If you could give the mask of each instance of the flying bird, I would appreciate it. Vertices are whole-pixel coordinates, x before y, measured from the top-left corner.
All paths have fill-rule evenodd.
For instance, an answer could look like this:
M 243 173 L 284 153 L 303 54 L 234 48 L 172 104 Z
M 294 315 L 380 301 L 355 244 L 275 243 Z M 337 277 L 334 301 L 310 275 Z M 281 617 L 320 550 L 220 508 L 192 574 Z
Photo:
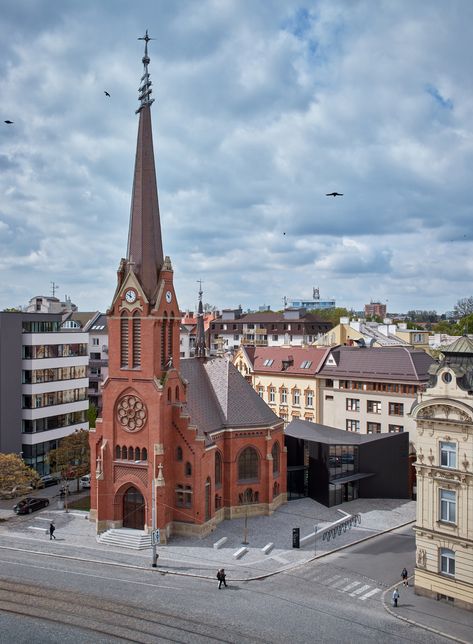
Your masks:
M 4 123 L 9 125 L 15 123 L 10 120 L 5 120 Z
M 108 97 L 109 97 L 111 96 L 109 92 L 104 90 L 104 94 Z
M 343 196 L 343 193 L 333 192 L 331 193 L 327 193 L 326 196 L 330 196 L 334 197 L 339 196 Z

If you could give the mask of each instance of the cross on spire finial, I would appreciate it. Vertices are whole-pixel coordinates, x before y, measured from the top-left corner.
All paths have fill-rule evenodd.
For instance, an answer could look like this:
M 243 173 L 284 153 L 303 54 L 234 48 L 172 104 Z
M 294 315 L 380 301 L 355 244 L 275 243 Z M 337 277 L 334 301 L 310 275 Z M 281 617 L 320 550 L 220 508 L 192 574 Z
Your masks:
M 202 299 L 202 293 L 203 295 L 202 287 L 202 282 L 204 282 L 200 279 L 196 282 L 199 283 L 199 301 L 203 300 Z
M 150 96 L 152 92 L 151 86 L 152 84 L 149 77 L 148 67 L 150 60 L 148 53 L 148 42 L 155 39 L 148 36 L 148 29 L 143 37 L 139 37 L 138 40 L 145 40 L 145 51 L 142 60 L 144 67 L 144 72 L 141 80 L 142 84 L 139 88 L 139 94 L 140 106 L 135 113 L 139 113 L 143 107 L 151 105 L 154 101 Z

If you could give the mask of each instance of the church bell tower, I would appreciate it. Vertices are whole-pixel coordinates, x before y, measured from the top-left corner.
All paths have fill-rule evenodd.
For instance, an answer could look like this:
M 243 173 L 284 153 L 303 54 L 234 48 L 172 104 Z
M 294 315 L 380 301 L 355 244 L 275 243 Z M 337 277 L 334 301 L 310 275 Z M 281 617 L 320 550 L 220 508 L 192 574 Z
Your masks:
M 109 337 L 109 375 L 103 385 L 103 413 L 90 437 L 92 468 L 91 515 L 96 517 L 98 531 L 112 527 L 127 527 L 148 530 L 151 526 L 153 490 L 161 499 L 162 508 L 166 507 L 166 444 L 172 440 L 172 402 L 185 400 L 185 389 L 179 374 L 179 344 L 180 312 L 173 284 L 173 272 L 170 259 L 163 254 L 158 196 L 151 125 L 152 85 L 148 69 L 149 64 L 148 45 L 150 38 L 147 31 L 144 40 L 143 72 L 139 89 L 139 120 L 126 259 L 122 257 L 117 274 L 117 285 L 111 306 L 107 312 Z M 156 527 L 164 526 L 171 519 L 162 509 Z

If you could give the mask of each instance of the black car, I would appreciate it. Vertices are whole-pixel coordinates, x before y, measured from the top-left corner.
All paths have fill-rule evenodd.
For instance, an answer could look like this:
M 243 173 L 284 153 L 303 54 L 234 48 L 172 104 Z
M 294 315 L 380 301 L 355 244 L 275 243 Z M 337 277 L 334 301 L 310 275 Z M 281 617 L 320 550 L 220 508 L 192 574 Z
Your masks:
M 49 506 L 49 499 L 45 498 L 37 497 L 27 497 L 17 503 L 13 508 L 16 514 L 29 514 L 35 511 L 43 508 Z
M 40 480 L 43 485 L 41 486 L 46 487 L 47 487 L 59 484 L 59 480 L 56 478 L 50 475 L 43 475 Z

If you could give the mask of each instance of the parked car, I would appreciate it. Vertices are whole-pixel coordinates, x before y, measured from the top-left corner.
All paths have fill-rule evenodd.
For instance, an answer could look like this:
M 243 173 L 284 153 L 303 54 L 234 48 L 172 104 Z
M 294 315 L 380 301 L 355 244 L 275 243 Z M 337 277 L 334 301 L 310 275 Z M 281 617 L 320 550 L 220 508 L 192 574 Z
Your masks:
M 43 508 L 49 506 L 49 499 L 40 497 L 26 497 L 16 504 L 13 508 L 16 514 L 29 514 L 35 511 Z
M 33 489 L 31 485 L 26 485 L 17 485 L 10 489 L 0 491 L 0 499 L 12 499 L 18 496 L 24 495 L 29 492 Z
M 41 477 L 40 481 L 43 483 L 42 487 L 47 487 L 59 484 L 59 480 L 53 476 L 51 475 L 45 475 Z
M 91 486 L 90 480 L 91 476 L 92 475 L 88 474 L 80 478 L 80 485 L 82 489 L 89 489 Z

